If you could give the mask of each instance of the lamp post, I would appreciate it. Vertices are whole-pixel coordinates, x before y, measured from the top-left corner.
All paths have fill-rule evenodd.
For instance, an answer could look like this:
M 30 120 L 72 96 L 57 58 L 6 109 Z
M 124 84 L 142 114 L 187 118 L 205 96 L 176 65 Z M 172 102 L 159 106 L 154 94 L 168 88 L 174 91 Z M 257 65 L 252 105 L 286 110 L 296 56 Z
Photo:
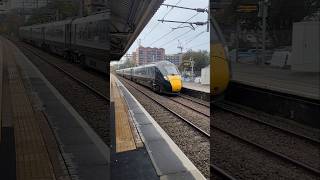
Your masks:
M 194 62 L 192 58 L 190 58 L 191 68 L 192 81 L 194 78 Z

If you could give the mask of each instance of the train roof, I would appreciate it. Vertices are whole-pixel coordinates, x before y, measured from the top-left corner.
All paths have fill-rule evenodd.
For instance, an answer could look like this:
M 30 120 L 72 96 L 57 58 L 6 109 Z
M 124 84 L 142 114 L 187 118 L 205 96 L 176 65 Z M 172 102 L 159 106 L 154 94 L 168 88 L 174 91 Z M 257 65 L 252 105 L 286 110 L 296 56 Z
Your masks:
M 45 26 L 52 26 L 68 24 L 73 23 L 80 23 L 95 20 L 109 19 L 110 17 L 110 11 L 104 11 L 104 12 L 91 15 L 85 17 L 75 18 L 68 19 L 59 21 L 49 22 L 41 24 L 37 24 L 33 25 L 25 26 L 20 27 L 20 29 L 37 28 Z
M 74 19 L 73 23 L 81 23 L 89 21 L 93 21 L 93 20 L 95 21 L 107 19 L 110 19 L 110 12 L 111 11 L 107 10 L 101 13 L 94 14 L 89 16 L 82 17 L 80 18 Z
M 70 24 L 74 19 L 68 19 L 66 20 L 58 21 L 46 23 L 42 25 L 49 26 L 62 25 L 66 24 Z
M 118 69 L 120 70 L 124 70 L 135 69 L 148 67 L 152 67 L 162 65 L 172 65 L 176 66 L 174 64 L 168 61 L 159 61 L 157 62 L 156 62 L 148 64 L 135 67 L 128 68 L 122 69 Z
M 57 21 L 44 23 L 42 24 L 37 24 L 33 25 L 25 26 L 20 27 L 20 29 L 36 28 L 37 28 L 50 25 L 61 25 L 70 23 L 74 20 L 72 19 L 66 19 L 68 20 Z

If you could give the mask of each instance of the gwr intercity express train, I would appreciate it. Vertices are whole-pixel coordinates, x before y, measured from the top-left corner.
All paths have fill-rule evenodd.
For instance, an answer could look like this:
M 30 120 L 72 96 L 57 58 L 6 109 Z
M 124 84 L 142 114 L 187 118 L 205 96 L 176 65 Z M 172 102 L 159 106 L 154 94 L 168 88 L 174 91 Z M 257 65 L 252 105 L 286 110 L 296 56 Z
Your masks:
M 181 91 L 182 87 L 182 81 L 181 76 L 178 69 L 177 69 L 175 65 L 168 61 L 162 61 L 154 63 L 137 67 L 129 68 L 118 70 L 116 72 L 118 75 L 126 78 L 130 80 L 138 83 L 142 85 L 146 86 L 150 88 L 154 91 L 161 93 L 178 93 Z
M 68 20 L 59 21 L 42 24 L 20 27 L 19 32 L 20 38 L 24 41 L 36 46 L 43 48 L 43 49 L 60 55 L 74 63 L 79 63 L 84 66 L 90 67 L 102 72 L 106 73 L 108 65 L 107 61 L 110 51 L 110 41 L 108 28 L 110 17 L 110 13 L 106 11 L 101 13 L 80 18 L 75 18 Z
M 228 85 L 231 76 L 229 60 L 228 55 L 228 49 L 226 45 L 221 31 L 217 23 L 211 13 L 211 18 L 210 23 L 211 27 L 210 32 L 210 61 L 211 65 L 210 85 L 211 93 L 215 96 L 220 95 L 224 92 Z

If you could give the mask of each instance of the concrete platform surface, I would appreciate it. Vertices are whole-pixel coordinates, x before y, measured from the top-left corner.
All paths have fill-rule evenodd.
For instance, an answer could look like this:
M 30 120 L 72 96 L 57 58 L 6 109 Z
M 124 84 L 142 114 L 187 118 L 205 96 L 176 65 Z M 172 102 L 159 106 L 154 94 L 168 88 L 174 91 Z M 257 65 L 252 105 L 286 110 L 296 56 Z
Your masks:
M 259 66 L 250 64 L 246 64 L 232 63 L 232 78 L 234 81 L 258 87 L 295 95 L 313 99 L 320 99 L 320 73 L 308 73 L 291 71 L 290 69 L 284 69 L 267 66 L 263 65 Z
M 142 140 L 146 150 L 158 177 L 157 179 L 169 180 L 170 179 L 187 179 L 205 179 L 203 175 L 200 172 L 179 148 L 159 125 L 133 96 L 120 81 L 116 78 L 116 82 L 127 103 L 130 113 L 134 121 L 136 127 Z
M 22 124 L 17 124 L 21 130 L 17 131 L 16 123 L 13 123 L 15 142 L 16 159 L 12 159 L 17 162 L 17 169 L 15 171 L 19 179 L 81 179 L 88 179 L 92 180 L 109 179 L 109 149 L 97 135 L 82 118 L 54 87 L 50 84 L 40 72 L 16 46 L 8 40 L 1 38 L 1 42 L 3 43 L 7 50 L 11 52 L 11 58 L 6 58 L 9 64 L 16 63 L 15 66 L 8 67 L 9 78 L 15 83 L 18 82 L 21 84 L 16 84 L 17 87 L 11 89 L 11 93 L 19 93 L 19 96 L 13 97 L 12 102 L 13 121 L 16 122 L 15 117 L 20 118 L 18 122 Z M 31 166 L 35 160 L 43 160 L 42 156 L 37 156 L 40 146 L 48 151 L 51 162 L 51 168 L 43 168 L 50 167 L 50 163 L 46 166 L 39 164 L 34 168 L 43 173 L 37 174 L 31 172 Z M 42 120 L 37 123 L 31 119 L 38 114 L 43 115 Z M 55 155 L 57 162 L 52 161 L 52 154 L 50 154 L 50 150 L 54 152 L 54 146 L 58 154 Z M 60 173 L 65 176 L 57 176 L 56 166 L 60 164 Z M 24 151 L 28 150 L 24 156 L 24 158 L 19 155 L 20 150 Z M 39 141 L 38 144 L 31 143 L 29 138 Z M 18 136 L 25 136 L 26 141 L 19 140 Z M 29 161 L 24 165 L 18 165 L 20 161 Z M 28 111 L 29 115 L 25 112 L 21 114 L 17 114 L 21 111 Z M 21 100 L 26 102 L 22 108 Z M 51 136 L 45 134 L 51 132 Z M 32 148 L 35 144 L 38 147 Z M 19 78 L 20 76 L 21 80 L 14 80 Z M 32 135 L 34 132 L 39 134 Z M 30 134 L 30 138 L 26 135 Z M 1 141 L 1 149 L 3 145 Z M 4 163 L 1 160 L 0 164 Z M 46 173 L 52 176 L 45 175 Z M 22 91 L 24 87 L 25 91 Z M 18 173 L 25 172 L 22 174 Z M 16 111 L 14 109 L 15 105 Z

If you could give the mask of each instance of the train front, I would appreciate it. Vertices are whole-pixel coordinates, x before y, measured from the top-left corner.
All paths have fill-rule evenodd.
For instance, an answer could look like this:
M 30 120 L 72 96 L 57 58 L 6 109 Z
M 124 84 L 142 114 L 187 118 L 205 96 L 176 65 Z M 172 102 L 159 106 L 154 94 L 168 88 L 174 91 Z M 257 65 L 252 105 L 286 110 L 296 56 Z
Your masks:
M 179 71 L 176 66 L 172 63 L 168 61 L 162 61 L 164 62 L 160 62 L 157 67 L 158 67 L 162 75 L 163 75 L 164 81 L 162 84 L 162 90 L 167 93 L 178 93 L 181 91 L 182 87 L 182 82 L 181 75 Z
M 211 73 L 210 78 L 211 92 L 212 92 L 214 96 L 219 95 L 221 95 L 226 89 L 228 85 L 231 76 L 229 67 L 230 69 L 228 58 L 228 51 L 227 47 L 224 42 L 223 36 L 219 28 L 217 22 L 213 19 L 215 18 L 211 17 L 210 42 L 210 49 Z

